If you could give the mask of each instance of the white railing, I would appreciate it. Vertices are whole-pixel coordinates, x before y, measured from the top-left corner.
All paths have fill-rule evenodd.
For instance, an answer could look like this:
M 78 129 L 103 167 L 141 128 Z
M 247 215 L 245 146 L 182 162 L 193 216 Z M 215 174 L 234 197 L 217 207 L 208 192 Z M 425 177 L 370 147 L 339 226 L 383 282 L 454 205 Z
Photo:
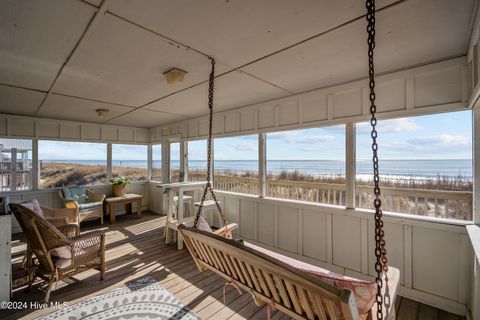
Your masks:
M 447 191 L 390 187 L 382 187 L 383 210 L 387 211 L 426 216 L 467 220 L 472 220 L 472 191 Z M 267 183 L 267 196 L 272 197 L 305 201 L 344 206 L 346 190 L 345 184 L 324 183 L 269 179 Z M 259 178 L 223 175 L 215 174 L 214 187 L 219 190 L 251 194 L 258 194 Z M 371 186 L 360 185 L 356 186 L 356 208 L 373 209 L 373 191 Z M 198 180 L 205 179 L 205 174 L 190 174 L 190 180 Z

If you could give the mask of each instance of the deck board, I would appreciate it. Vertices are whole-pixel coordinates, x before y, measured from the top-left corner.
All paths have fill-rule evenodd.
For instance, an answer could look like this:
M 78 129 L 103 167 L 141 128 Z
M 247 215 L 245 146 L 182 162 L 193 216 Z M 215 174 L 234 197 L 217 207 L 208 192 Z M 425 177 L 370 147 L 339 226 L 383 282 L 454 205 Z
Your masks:
M 88 222 L 82 226 L 82 231 L 97 229 L 104 229 L 107 235 L 107 249 L 106 253 L 107 271 L 105 281 L 99 281 L 99 271 L 92 270 L 79 274 L 67 283 L 59 282 L 57 288 L 51 292 L 51 301 L 67 302 L 70 306 L 93 296 L 105 293 L 130 281 L 148 276 L 152 277 L 204 319 L 233 319 L 237 320 L 248 319 L 255 320 L 266 319 L 267 309 L 266 305 L 259 307 L 255 305 L 250 294 L 243 291 L 241 295 L 231 286 L 225 286 L 225 305 L 223 301 L 225 281 L 211 271 L 199 273 L 187 251 L 177 251 L 174 245 L 166 245 L 162 239 L 165 217 L 146 212 L 140 219 L 133 219 L 129 216 L 119 216 L 115 225 L 100 226 L 94 222 Z M 399 296 L 396 306 L 398 319 L 433 319 L 437 316 L 442 319 L 462 319 L 459 317 Z M 0 311 L 0 319 L 32 319 L 54 311 L 47 309 L 36 310 Z M 27 294 L 22 288 L 14 290 L 13 301 L 41 301 L 44 294 L 40 289 L 41 285 L 38 281 Z M 18 268 L 26 248 L 22 235 L 15 235 L 12 244 L 12 261 L 14 270 Z M 290 318 L 277 310 L 271 310 L 272 320 L 284 320 Z

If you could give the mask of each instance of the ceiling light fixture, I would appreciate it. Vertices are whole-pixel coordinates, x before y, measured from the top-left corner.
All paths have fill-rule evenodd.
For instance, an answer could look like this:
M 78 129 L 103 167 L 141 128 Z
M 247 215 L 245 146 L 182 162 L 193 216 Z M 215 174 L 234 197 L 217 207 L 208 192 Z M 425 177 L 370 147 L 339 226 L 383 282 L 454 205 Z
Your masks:
M 183 70 L 175 68 L 171 68 L 171 69 L 163 73 L 165 76 L 166 80 L 168 84 L 175 84 L 182 83 L 187 72 Z
M 96 109 L 96 112 L 100 118 L 105 118 L 108 114 L 110 110 L 106 109 Z

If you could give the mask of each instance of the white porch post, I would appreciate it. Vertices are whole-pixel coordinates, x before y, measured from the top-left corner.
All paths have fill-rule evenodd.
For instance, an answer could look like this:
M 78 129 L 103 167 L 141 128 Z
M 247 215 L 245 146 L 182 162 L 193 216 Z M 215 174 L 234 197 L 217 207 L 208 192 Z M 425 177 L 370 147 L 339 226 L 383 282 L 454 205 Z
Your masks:
M 149 182 L 152 178 L 153 162 L 153 151 L 152 144 L 148 144 L 147 149 L 147 179 Z
M 181 139 L 179 145 L 180 143 L 180 163 L 179 182 L 189 181 L 188 180 L 188 142 Z M 183 173 L 183 179 L 182 176 L 182 171 Z
M 259 133 L 258 136 L 258 147 L 259 169 L 259 196 L 264 198 L 267 194 L 266 173 L 266 134 L 264 133 Z
M 164 140 L 162 144 L 162 180 L 165 182 L 171 182 L 170 177 L 170 143 L 168 140 Z
M 356 166 L 356 127 L 355 123 L 347 123 L 346 126 L 346 165 L 345 169 L 346 183 L 346 209 L 354 209 L 356 205 L 355 200 Z
M 480 109 L 476 108 L 472 110 L 473 114 L 472 116 L 473 122 L 473 137 L 472 135 L 473 143 L 473 209 L 472 207 L 473 220 L 475 224 L 480 224 Z
M 17 188 L 17 150 L 16 148 L 12 148 L 11 151 L 11 155 L 10 170 L 11 174 L 10 187 L 10 191 L 15 191 Z
M 112 180 L 112 166 L 113 168 L 112 159 L 112 145 L 111 143 L 107 143 L 107 178 L 108 182 L 111 178 Z
M 39 164 L 38 153 L 38 139 L 32 139 L 32 161 L 31 182 L 31 186 L 33 190 L 39 189 L 39 185 L 40 171 L 41 169 Z

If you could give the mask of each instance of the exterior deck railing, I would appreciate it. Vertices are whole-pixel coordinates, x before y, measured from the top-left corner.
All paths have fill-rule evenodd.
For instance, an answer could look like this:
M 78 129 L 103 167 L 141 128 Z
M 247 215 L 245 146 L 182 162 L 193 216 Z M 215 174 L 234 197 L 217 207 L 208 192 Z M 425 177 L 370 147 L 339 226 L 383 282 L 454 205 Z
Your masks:
M 391 187 L 382 187 L 383 210 L 387 211 L 434 217 L 449 218 L 465 220 L 472 220 L 472 191 L 448 191 Z M 345 206 L 345 200 L 346 188 L 344 184 L 310 182 L 271 179 L 267 181 L 267 196 L 271 197 L 306 201 L 336 205 Z M 214 187 L 219 190 L 251 194 L 258 194 L 258 178 L 244 177 L 215 174 Z M 373 191 L 371 186 L 365 185 L 356 185 L 356 208 L 373 209 Z M 205 179 L 205 175 L 199 174 L 190 174 L 190 180 L 197 180 Z

